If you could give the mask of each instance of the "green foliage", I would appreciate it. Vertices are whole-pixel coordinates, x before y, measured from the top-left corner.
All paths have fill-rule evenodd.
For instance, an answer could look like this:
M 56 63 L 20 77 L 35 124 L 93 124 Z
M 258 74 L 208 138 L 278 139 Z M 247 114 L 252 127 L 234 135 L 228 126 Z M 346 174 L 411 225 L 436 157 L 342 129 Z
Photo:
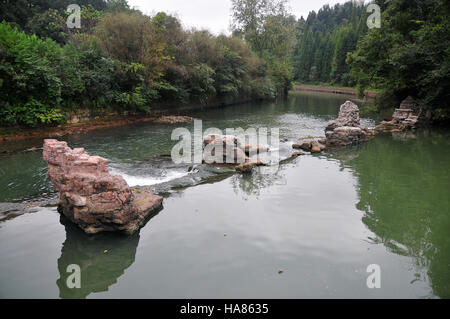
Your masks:
M 410 1 L 398 0 L 383 5 L 382 22 L 381 29 L 372 29 L 359 41 L 357 51 L 349 56 L 348 62 L 352 65 L 352 76 L 358 81 L 358 86 L 362 89 L 372 86 L 383 90 L 383 94 L 379 99 L 379 105 L 385 107 L 397 106 L 400 101 L 410 95 L 418 101 L 422 109 L 449 109 L 450 89 L 450 19 L 448 2 L 441 0 L 414 0 Z
M 138 63 L 144 66 L 142 74 L 149 85 L 162 77 L 165 64 L 171 58 L 165 55 L 166 44 L 154 26 L 150 18 L 138 12 L 119 12 L 114 14 L 110 13 L 104 15 L 96 29 L 95 34 L 100 41 L 101 46 L 109 55 L 118 60 L 128 63 Z
M 54 66 L 60 64 L 60 47 L 53 41 L 48 39 L 42 40 L 35 36 L 28 36 L 3 21 L 0 25 L 0 102 L 1 106 L 0 113 L 0 121 L 2 125 L 8 125 L 23 124 L 33 126 L 43 123 L 59 122 L 63 118 L 59 108 L 61 89 L 61 81 Z
M 42 13 L 37 14 L 31 19 L 30 19 L 25 28 L 29 33 L 34 34 L 42 38 L 46 38 L 47 37 L 52 39 L 59 43 L 65 43 L 68 36 L 67 31 L 66 20 L 64 16 L 60 14 L 57 10 L 50 9 Z
M 366 18 L 367 20 L 366 8 L 362 3 L 354 2 L 348 2 L 344 4 L 338 4 L 333 7 L 326 5 L 317 12 L 311 12 L 306 21 L 300 22 L 299 40 L 296 47 L 294 56 L 295 64 L 295 79 L 301 82 L 310 83 L 328 83 L 346 86 L 352 86 L 354 83 L 350 75 L 350 68 L 346 61 L 347 55 L 356 49 L 357 41 L 366 31 Z
M 276 95 L 286 95 L 291 85 L 293 78 L 292 55 L 296 40 L 296 34 L 298 27 L 298 23 L 294 17 L 288 13 L 286 0 L 269 1 L 267 0 L 232 0 L 232 14 L 233 20 L 232 25 L 233 33 L 237 36 L 242 36 L 255 52 L 268 63 L 268 72 L 271 79 L 275 86 Z
M 83 7 L 91 7 L 96 10 L 104 10 L 107 4 L 107 0 L 78 0 L 76 1 L 70 0 L 0 0 L 0 21 L 6 21 L 18 26 L 24 31 L 31 20 L 37 16 L 41 16 L 48 10 L 57 10 L 61 16 L 65 16 L 66 10 L 69 5 L 75 3 Z
M 12 4 L 1 2 L 1 14 L 22 27 L 23 32 L 4 21 L 0 26 L 0 91 L 1 95 L 0 126 L 19 125 L 32 126 L 53 124 L 64 121 L 66 114 L 86 108 L 96 114 L 108 111 L 135 113 L 149 113 L 153 103 L 199 103 L 203 104 L 254 98 L 274 98 L 290 73 L 286 65 L 255 55 L 245 41 L 236 37 L 214 36 L 207 31 L 184 30 L 177 18 L 161 12 L 151 18 L 129 7 L 126 1 L 80 1 L 82 22 L 81 29 L 67 29 L 66 24 L 68 2 L 63 0 L 54 2 L 23 0 L 23 4 L 32 6 L 33 10 L 27 15 Z M 276 33 L 275 28 L 268 39 L 264 52 L 266 56 L 271 56 Z M 14 11 L 7 14 L 3 11 L 5 6 Z
M 209 97 L 216 95 L 216 89 L 214 85 L 215 83 L 214 76 L 216 72 L 212 68 L 205 64 L 197 64 L 190 73 L 191 92 L 191 97 L 199 101 L 203 104 L 207 104 Z

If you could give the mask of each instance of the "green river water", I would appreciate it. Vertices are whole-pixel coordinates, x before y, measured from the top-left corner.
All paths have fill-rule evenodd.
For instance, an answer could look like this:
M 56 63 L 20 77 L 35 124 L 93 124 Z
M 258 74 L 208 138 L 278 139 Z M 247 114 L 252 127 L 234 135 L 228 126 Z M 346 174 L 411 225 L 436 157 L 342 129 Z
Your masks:
M 284 163 L 272 174 L 262 174 L 257 170 L 250 175 L 235 174 L 228 170 L 198 164 L 189 174 L 187 165 L 174 165 L 167 156 L 176 142 L 169 140 L 172 130 L 181 125 L 145 124 L 94 131 L 87 134 L 64 137 L 71 147 L 85 147 L 90 154 L 103 156 L 110 161 L 110 171 L 123 175 L 131 186 L 151 186 L 164 197 L 164 209 L 150 220 L 140 232 L 130 237 L 111 234 L 89 236 L 59 216 L 54 205 L 41 205 L 22 211 L 23 206 L 34 202 L 53 203 L 57 194 L 46 176 L 47 169 L 40 150 L 0 155 L 0 298 L 450 298 L 450 130 L 422 129 L 414 133 L 380 135 L 363 145 L 341 149 L 329 149 L 319 155 L 306 155 Z M 327 122 L 337 117 L 340 104 L 349 98 L 337 95 L 318 95 L 298 94 L 276 103 L 252 103 L 194 112 L 189 115 L 203 119 L 203 128 L 280 127 L 280 156 L 286 159 L 292 152 L 291 144 L 302 136 L 322 136 Z M 368 265 L 379 264 L 381 272 L 381 289 L 369 289 L 366 283 Z M 69 289 L 66 284 L 70 263 L 81 266 L 81 289 Z M 362 107 L 362 124 L 372 127 L 381 119 L 366 113 Z M 27 145 L 41 145 L 41 141 L 25 141 Z M 191 130 L 193 124 L 181 124 Z

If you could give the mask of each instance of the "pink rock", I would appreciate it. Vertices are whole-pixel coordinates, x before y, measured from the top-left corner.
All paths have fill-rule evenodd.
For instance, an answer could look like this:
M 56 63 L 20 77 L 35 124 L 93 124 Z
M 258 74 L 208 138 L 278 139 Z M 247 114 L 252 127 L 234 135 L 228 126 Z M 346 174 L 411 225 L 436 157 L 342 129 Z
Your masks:
M 145 223 L 149 216 L 161 209 L 163 198 L 147 191 L 131 189 L 121 176 L 111 175 L 108 170 L 107 160 L 98 156 L 91 156 L 82 148 L 70 149 L 65 142 L 52 139 L 44 140 L 43 157 L 49 166 L 48 176 L 59 193 L 60 201 L 58 210 L 87 233 L 92 234 L 104 231 L 122 231 L 128 233 L 134 233 Z
M 325 130 L 326 140 L 326 146 L 345 146 L 358 144 L 366 141 L 373 136 L 373 132 L 370 130 L 360 125 L 360 120 L 359 109 L 357 105 L 350 101 L 347 101 L 341 106 L 338 118 L 327 126 Z
M 241 165 L 252 161 L 252 159 L 248 156 L 259 155 L 270 150 L 267 146 L 243 144 L 237 136 L 213 134 L 205 137 L 203 143 L 205 148 L 204 157 L 204 161 L 209 164 L 229 164 L 238 165 L 238 167 L 248 169 L 251 165 Z M 237 170 L 242 171 L 242 168 Z

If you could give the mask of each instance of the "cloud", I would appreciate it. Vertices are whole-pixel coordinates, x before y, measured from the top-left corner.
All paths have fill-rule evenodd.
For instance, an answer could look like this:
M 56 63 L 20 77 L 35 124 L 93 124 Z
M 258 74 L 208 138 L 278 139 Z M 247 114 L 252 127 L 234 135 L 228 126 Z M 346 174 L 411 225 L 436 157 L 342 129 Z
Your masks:
M 231 0 L 157 0 L 128 0 L 131 7 L 136 7 L 147 14 L 153 14 L 162 11 L 177 15 L 181 20 L 183 24 L 186 28 L 194 27 L 200 29 L 208 29 L 216 34 L 223 32 L 229 34 Z M 290 0 L 290 5 L 293 14 L 300 18 L 302 15 L 306 18 L 309 12 L 313 10 L 317 11 L 325 4 L 333 5 L 337 3 L 343 3 L 343 0 Z

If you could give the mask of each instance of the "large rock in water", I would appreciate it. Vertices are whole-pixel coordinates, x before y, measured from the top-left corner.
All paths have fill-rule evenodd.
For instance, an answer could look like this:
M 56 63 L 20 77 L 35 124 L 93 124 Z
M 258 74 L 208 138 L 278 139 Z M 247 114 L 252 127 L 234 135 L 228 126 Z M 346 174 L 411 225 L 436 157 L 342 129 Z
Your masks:
M 341 105 L 339 114 L 337 119 L 329 124 L 326 129 L 326 131 L 331 131 L 339 127 L 360 127 L 360 119 L 359 110 L 358 106 L 354 103 L 350 101 L 346 101 L 345 103 Z
M 414 114 L 414 110 L 416 107 L 416 103 L 412 97 L 408 97 L 400 104 L 400 108 L 395 110 L 391 121 L 383 121 L 375 128 L 377 132 L 399 132 L 413 129 L 416 127 L 418 120 L 418 116 Z
M 366 141 L 373 136 L 373 132 L 370 130 L 360 125 L 360 120 L 359 109 L 357 105 L 350 101 L 347 101 L 341 106 L 338 118 L 326 127 L 325 132 L 327 140 L 326 142 L 327 146 L 345 146 L 360 143 Z
M 254 155 L 259 155 L 270 150 L 267 146 L 243 144 L 237 136 L 227 135 L 212 134 L 205 137 L 203 141 L 205 151 L 204 154 L 204 161 L 208 164 L 227 164 L 235 167 L 236 170 L 245 173 L 251 172 L 254 167 L 264 165 L 264 163 L 258 158 L 248 157 Z
M 131 189 L 121 176 L 111 175 L 108 170 L 107 160 L 97 156 L 90 156 L 83 148 L 72 149 L 68 147 L 66 142 L 48 139 L 44 141 L 43 156 L 48 165 L 48 176 L 59 192 L 60 201 L 58 210 L 87 233 L 92 234 L 105 231 L 122 231 L 130 234 L 135 232 L 144 225 L 148 218 L 159 210 L 162 205 L 163 198 L 145 191 Z

